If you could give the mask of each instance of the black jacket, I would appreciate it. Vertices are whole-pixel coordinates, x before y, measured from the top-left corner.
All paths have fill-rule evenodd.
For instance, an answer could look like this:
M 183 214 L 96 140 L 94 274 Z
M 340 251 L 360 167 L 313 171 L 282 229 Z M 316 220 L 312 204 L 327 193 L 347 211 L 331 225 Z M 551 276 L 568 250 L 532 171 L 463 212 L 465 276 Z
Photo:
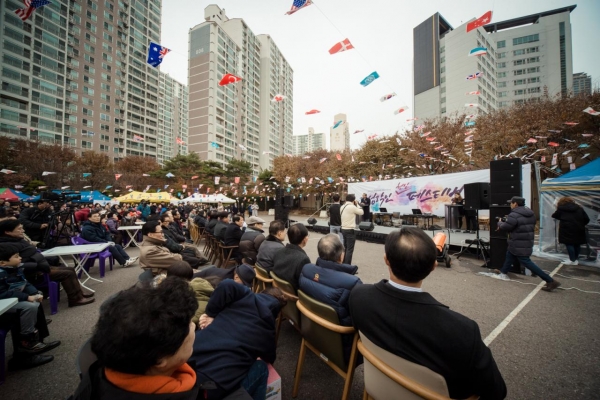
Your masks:
M 480 400 L 493 399 L 505 399 L 507 392 L 506 386 L 489 348 L 483 343 L 477 323 L 439 303 L 429 293 L 404 291 L 392 287 L 385 279 L 374 285 L 366 284 L 356 286 L 351 292 L 349 305 L 354 326 L 376 345 L 407 360 L 424 366 L 443 376 L 447 384 L 450 397 L 454 399 L 463 399 L 475 394 L 480 396 Z
M 214 218 L 209 220 L 206 226 L 206 232 L 207 230 L 210 234 L 214 235 L 214 229 L 218 221 L 218 219 Z
M 103 227 L 101 223 L 93 223 L 89 221 L 84 222 L 82 226 L 81 237 L 85 240 L 89 242 L 96 243 L 104 243 L 111 242 L 112 238 L 109 231 Z
M 340 226 L 341 228 L 341 218 L 340 209 L 341 207 L 339 203 L 335 203 L 330 206 L 329 210 L 329 214 L 330 218 L 329 223 L 332 226 Z
M 208 390 L 208 399 L 220 398 L 238 388 L 252 365 L 258 357 L 268 363 L 273 363 L 276 358 L 275 321 L 279 311 L 279 303 L 274 297 L 264 294 L 255 294 L 248 288 L 227 278 L 219 284 L 211 296 L 206 308 L 206 314 L 215 319 L 206 329 L 196 331 L 196 336 L 190 361 L 194 363 L 198 381 L 213 381 L 220 387 L 214 391 Z
M 166 240 L 165 247 L 166 247 L 173 253 L 181 253 L 184 247 L 180 244 L 178 242 L 175 238 L 173 234 L 169 229 L 162 226 L 163 230 L 163 233 Z
M 560 220 L 559 231 L 559 243 L 570 245 L 581 244 L 586 244 L 585 226 L 589 223 L 590 219 L 584 209 L 575 203 L 567 203 L 561 206 L 558 206 L 557 210 L 552 214 L 552 218 Z
M 25 230 L 25 233 L 29 236 L 31 240 L 39 242 L 42 241 L 46 231 L 46 229 L 40 229 L 42 224 L 50 222 L 50 216 L 51 210 L 48 208 L 44 210 L 40 210 L 37 206 L 24 209 L 19 216 L 19 220 L 22 224 Z
M 169 224 L 167 230 L 171 233 L 171 237 L 178 243 L 182 243 L 186 241 L 185 236 L 181 233 L 180 233 L 178 224 L 177 224 L 173 222 Z
M 241 237 L 243 236 L 244 232 L 239 226 L 232 222 L 226 228 L 223 236 L 224 244 L 227 246 L 239 246 Z
M 297 291 L 299 287 L 299 280 L 302 269 L 305 265 L 310 263 L 310 259 L 302 248 L 296 245 L 289 243 L 283 248 L 279 250 L 275 253 L 273 258 L 274 262 L 272 270 L 278 277 L 291 284 Z
M 0 243 L 10 243 L 17 246 L 24 265 L 24 271 L 26 276 L 31 276 L 39 272 L 50 273 L 50 266 L 47 259 L 38 252 L 37 248 L 24 239 L 16 238 L 5 236 L 0 236 Z
M 241 254 L 244 258 L 249 258 L 256 262 L 259 249 L 261 245 L 265 238 L 263 231 L 256 228 L 248 227 L 241 237 L 239 244 L 239 250 Z
M 531 255 L 533 250 L 536 218 L 532 210 L 524 206 L 520 206 L 511 210 L 507 217 L 506 222 L 499 222 L 498 226 L 501 231 L 509 232 L 508 241 L 508 251 L 515 256 L 522 256 L 527 257 Z
M 218 220 L 213 230 L 213 235 L 218 239 L 222 241 L 224 240 L 226 230 L 227 230 L 228 225 L 224 223 L 220 220 Z
M 73 396 L 68 400 L 153 400 L 192 400 L 204 398 L 203 393 L 200 388 L 200 383 L 198 379 L 192 390 L 184 392 L 164 394 L 146 394 L 129 392 L 116 386 L 107 380 L 104 373 L 104 369 L 98 360 L 89 368 L 89 370 L 83 377 Z
M 207 223 L 207 222 L 206 218 L 202 217 L 201 215 L 197 215 L 194 220 L 194 223 L 199 227 L 206 227 Z

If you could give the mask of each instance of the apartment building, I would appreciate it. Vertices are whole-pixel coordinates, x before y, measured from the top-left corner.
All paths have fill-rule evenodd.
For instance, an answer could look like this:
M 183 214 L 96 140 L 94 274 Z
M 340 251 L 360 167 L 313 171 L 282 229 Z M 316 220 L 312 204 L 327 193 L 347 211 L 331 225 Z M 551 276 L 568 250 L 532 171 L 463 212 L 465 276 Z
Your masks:
M 325 148 L 326 147 L 324 141 L 325 138 L 323 133 L 315 133 L 313 128 L 308 128 L 308 134 L 296 135 L 293 136 L 294 149 L 293 154 L 298 156 L 306 153 Z
M 330 151 L 343 151 L 350 148 L 349 125 L 347 121 L 347 115 L 342 113 L 334 115 L 333 124 L 330 130 Z
M 242 159 L 251 163 L 254 173 L 258 174 L 261 169 L 271 169 L 273 158 L 293 151 L 292 135 L 293 83 L 293 71 L 269 35 L 255 35 L 242 18 L 229 19 L 223 10 L 216 5 L 210 5 L 205 8 L 205 21 L 189 30 L 189 74 L 188 78 L 189 98 L 189 151 L 197 152 L 201 159 L 219 162 L 225 165 L 230 158 Z M 242 78 L 240 82 L 219 87 L 219 81 L 227 72 Z M 283 102 L 270 102 L 277 93 L 287 97 Z
M 35 11 L 27 21 L 23 22 L 13 12 L 24 4 L 15 0 L 0 1 L 0 14 L 2 21 L 0 32 L 0 50 L 2 61 L 2 86 L 0 90 L 0 134 L 52 143 L 60 143 L 80 151 L 93 150 L 107 153 L 115 161 L 127 155 L 157 157 L 159 74 L 158 70 L 146 64 L 147 45 L 151 41 L 158 42 L 160 37 L 161 0 L 57 0 Z
M 582 94 L 592 94 L 592 80 L 591 76 L 585 73 L 581 72 L 582 73 L 577 73 L 573 74 L 573 92 L 575 95 Z
M 184 155 L 188 154 L 187 150 L 188 136 L 188 95 L 187 86 L 179 82 L 166 73 L 160 72 L 159 79 L 159 104 L 157 154 L 157 161 L 162 164 L 169 159 L 174 157 L 178 154 Z
M 438 12 L 413 29 L 414 55 L 414 104 L 415 116 L 422 118 L 433 118 L 454 113 L 486 113 L 492 110 L 536 99 L 543 95 L 567 94 L 573 88 L 572 67 L 572 48 L 570 14 L 576 5 L 489 24 L 467 33 L 465 24 L 454 29 Z M 476 47 L 487 47 L 487 54 L 480 56 L 469 56 L 469 51 Z M 467 80 L 467 76 L 481 72 L 478 78 Z M 476 104 L 476 107 L 466 107 L 466 104 Z

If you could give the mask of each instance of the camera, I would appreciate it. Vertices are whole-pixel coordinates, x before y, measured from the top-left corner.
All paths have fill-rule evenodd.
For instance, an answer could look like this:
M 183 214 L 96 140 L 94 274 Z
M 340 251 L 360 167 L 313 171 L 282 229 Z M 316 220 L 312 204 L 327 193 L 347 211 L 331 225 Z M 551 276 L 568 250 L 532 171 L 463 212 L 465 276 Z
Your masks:
M 496 222 L 505 222 L 507 221 L 507 217 L 506 215 L 502 217 L 497 217 L 495 218 Z
M 56 192 L 46 191 L 47 192 L 42 192 L 40 196 L 40 200 L 44 200 L 52 203 L 57 202 L 64 202 L 62 203 L 70 202 L 76 200 L 81 200 L 81 194 L 77 192 L 69 191 Z

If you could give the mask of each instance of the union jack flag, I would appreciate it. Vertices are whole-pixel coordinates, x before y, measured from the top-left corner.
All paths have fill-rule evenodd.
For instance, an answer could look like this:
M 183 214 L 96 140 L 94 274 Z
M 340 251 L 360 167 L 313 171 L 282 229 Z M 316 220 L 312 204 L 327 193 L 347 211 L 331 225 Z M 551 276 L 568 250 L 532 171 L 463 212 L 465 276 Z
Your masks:
M 26 21 L 36 9 L 42 7 L 46 5 L 51 4 L 51 2 L 47 0 L 23 0 L 25 7 L 24 9 L 20 9 L 14 10 L 21 20 Z
M 311 0 L 294 0 L 291 8 L 290 11 L 286 12 L 286 15 L 290 15 L 309 5 L 313 4 Z
M 155 67 L 157 67 L 162 63 L 164 56 L 171 50 L 158 44 L 151 41 L 148 50 L 148 54 L 147 63 Z

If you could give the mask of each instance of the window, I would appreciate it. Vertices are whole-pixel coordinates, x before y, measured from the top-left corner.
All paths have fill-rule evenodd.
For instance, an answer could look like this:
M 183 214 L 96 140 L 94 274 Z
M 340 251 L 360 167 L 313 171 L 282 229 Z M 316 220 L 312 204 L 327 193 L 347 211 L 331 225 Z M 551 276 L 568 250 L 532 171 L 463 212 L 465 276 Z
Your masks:
M 497 63 L 497 68 L 505 68 L 506 66 L 506 62 L 501 62 Z
M 519 70 L 514 70 L 513 73 L 515 75 L 521 75 L 526 73 L 526 70 L 524 69 L 517 69 Z
M 498 72 L 497 74 L 497 78 L 502 78 L 506 77 L 506 74 L 508 73 L 504 72 Z
M 105 73 L 102 73 L 101 75 L 102 79 L 107 81 L 110 82 L 111 80 L 111 76 Z
M 513 56 L 516 56 L 525 54 L 525 49 L 521 49 L 513 51 Z
M 531 57 L 527 59 L 527 63 L 535 63 L 540 61 L 540 57 L 539 56 L 537 57 Z
M 540 67 L 529 67 L 531 68 L 527 68 L 527 73 L 535 73 L 540 72 Z
M 514 80 L 514 85 L 522 85 L 526 83 L 526 80 L 524 79 Z
M 513 63 L 514 66 L 523 65 L 525 64 L 525 59 L 520 59 L 518 60 L 514 60 Z
M 112 4 L 107 0 L 104 1 L 105 8 L 107 8 L 111 10 L 111 12 L 114 8 Z
M 96 39 L 95 36 L 91 35 L 90 33 L 86 33 L 85 35 L 85 39 L 91 42 L 92 43 L 96 43 Z
M 535 83 L 540 82 L 540 77 L 535 77 L 531 78 L 528 78 L 527 81 L 528 85 L 530 83 Z
M 498 92 L 498 97 L 507 97 L 508 92 L 506 91 L 502 91 L 504 92 Z
M 527 89 L 528 93 L 539 93 L 541 92 L 541 88 L 539 87 L 535 87 L 533 88 L 529 88 Z
M 106 104 L 102 103 L 101 105 L 101 109 L 105 111 L 110 112 L 110 106 Z
M 85 94 L 92 95 L 94 94 L 94 90 L 93 89 L 86 86 L 84 86 L 83 91 Z
M 526 92 L 525 91 L 524 89 L 518 89 L 520 90 L 515 90 L 514 93 L 514 95 L 522 95 Z
M 499 101 L 498 104 L 498 106 L 502 108 L 503 107 L 509 106 L 508 105 L 508 101 Z
M 536 42 L 539 41 L 539 34 L 532 34 L 534 35 L 530 35 L 513 39 L 513 45 L 518 45 L 532 42 Z
M 101 96 L 102 100 L 109 102 L 110 102 L 111 98 L 110 95 L 104 94 L 106 93 L 101 93 Z
M 110 131 L 110 129 L 109 125 L 105 124 L 101 124 L 101 130 L 108 132 Z
M 445 73 L 445 66 L 442 66 L 440 70 L 440 73 Z
M 507 86 L 507 82 L 505 81 L 501 81 L 503 82 L 498 82 L 498 87 L 500 88 L 505 87 Z
M 539 47 L 537 46 L 535 47 L 527 48 L 526 50 L 527 54 L 538 52 L 539 52 Z
M 497 44 L 497 48 L 502 48 L 506 47 L 506 41 L 504 40 L 500 41 L 498 41 Z
M 100 116 L 102 121 L 110 121 L 110 116 L 106 114 L 101 113 Z
M 445 56 L 443 56 L 442 58 L 441 56 L 440 63 L 444 63 L 445 61 Z
M 83 115 L 84 114 L 85 114 L 89 116 L 93 116 L 93 110 L 91 110 L 86 108 L 82 108 Z M 89 101 L 87 102 L 91 102 L 92 101 L 86 98 L 81 98 Z M 94 103 L 90 104 L 88 105 L 94 105 L 92 104 Z
M 93 147 L 93 143 L 91 142 L 82 140 L 81 143 L 81 147 L 85 149 L 92 149 Z M 83 133 L 84 131 L 82 131 L 82 135 Z M 88 133 L 87 132 L 87 131 L 84 132 Z
M 108 45 L 107 43 L 103 43 L 103 48 L 104 50 L 110 52 L 111 54 L 113 50 L 112 46 Z
M 101 88 L 106 91 L 110 91 L 111 89 L 110 85 L 109 85 L 105 83 L 101 83 Z
M 501 58 L 505 58 L 506 56 L 506 52 L 499 52 L 501 53 L 497 53 L 496 56 L 496 57 L 500 59 Z
M 106 22 L 104 22 L 104 30 L 108 31 L 109 32 L 113 32 L 113 28 L 114 29 L 112 25 L 111 25 Z
M 112 22 L 114 20 L 113 15 L 106 11 L 104 11 L 104 18 Z
M 85 61 L 91 63 L 92 65 L 95 61 L 94 57 L 89 56 L 91 55 L 85 54 L 84 53 L 84 57 Z
M 95 68 L 91 67 L 87 65 L 86 66 L 85 64 L 84 69 L 87 73 L 94 74 L 95 74 Z
M 88 7 L 89 7 L 93 10 L 97 10 L 97 6 L 96 1 L 91 0 L 87 0 Z
M 86 22 L 86 30 L 87 30 L 93 33 L 96 33 L 96 27 L 89 22 Z
M 104 60 L 113 62 L 112 56 L 105 53 L 102 54 Z
M 103 36 L 104 40 L 108 42 L 112 43 L 113 39 L 113 37 L 109 34 L 105 32 L 104 31 Z
M 87 11 L 86 14 L 88 18 L 89 19 L 95 22 L 97 22 L 97 16 L 93 13 L 89 11 Z
M 107 145 L 100 144 L 100 151 L 103 152 L 109 152 L 109 146 Z
M 93 127 L 93 121 L 91 120 L 86 119 L 82 119 L 82 121 L 83 125 L 89 127 Z
M 92 46 L 86 43 L 84 45 L 84 49 L 88 52 L 93 53 L 95 52 L 95 48 Z
M 95 81 L 94 78 L 91 78 L 86 75 L 85 77 L 84 75 L 84 82 L 88 84 L 93 85 Z

